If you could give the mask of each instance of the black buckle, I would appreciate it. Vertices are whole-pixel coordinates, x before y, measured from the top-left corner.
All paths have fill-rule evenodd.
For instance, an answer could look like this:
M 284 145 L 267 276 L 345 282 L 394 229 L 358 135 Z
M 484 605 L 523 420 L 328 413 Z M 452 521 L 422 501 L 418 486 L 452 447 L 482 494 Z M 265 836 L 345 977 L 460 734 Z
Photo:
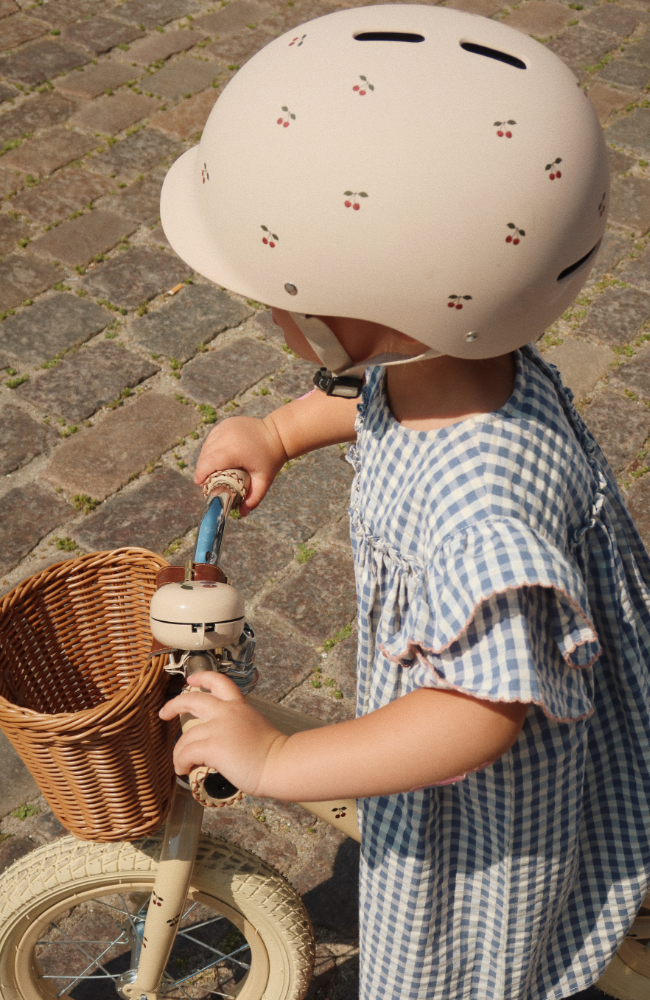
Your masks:
M 364 383 L 364 379 L 350 376 L 335 376 L 326 367 L 321 367 L 314 375 L 313 381 L 317 388 L 329 396 L 333 396 L 352 399 L 357 398 L 361 395 Z

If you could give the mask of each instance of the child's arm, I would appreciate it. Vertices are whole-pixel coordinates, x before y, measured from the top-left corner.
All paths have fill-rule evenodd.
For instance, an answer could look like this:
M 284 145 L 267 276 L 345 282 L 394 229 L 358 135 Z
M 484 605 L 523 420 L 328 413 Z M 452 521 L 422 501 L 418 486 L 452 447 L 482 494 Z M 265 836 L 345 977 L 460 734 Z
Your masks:
M 327 396 L 319 390 L 274 411 L 262 420 L 244 417 L 229 418 L 221 422 L 211 431 L 201 451 L 195 475 L 195 482 L 201 485 L 212 472 L 232 468 L 243 468 L 251 475 L 251 490 L 240 510 L 243 517 L 258 505 L 286 461 L 326 445 L 353 441 L 356 437 L 354 426 L 357 411 L 356 400 Z
M 161 717 L 169 719 L 184 710 L 203 720 L 205 724 L 191 729 L 177 744 L 173 755 L 177 773 L 186 774 L 195 766 L 206 764 L 222 772 L 229 781 L 251 795 L 290 801 L 312 801 L 376 796 L 408 791 L 457 777 L 495 761 L 515 742 L 523 724 L 528 706 L 520 703 L 491 703 L 453 692 L 436 689 L 419 689 L 359 719 L 298 733 L 286 738 L 248 704 L 231 681 L 219 674 L 204 673 L 191 676 L 189 684 L 211 690 L 212 694 L 192 692 L 172 700 L 161 711 Z

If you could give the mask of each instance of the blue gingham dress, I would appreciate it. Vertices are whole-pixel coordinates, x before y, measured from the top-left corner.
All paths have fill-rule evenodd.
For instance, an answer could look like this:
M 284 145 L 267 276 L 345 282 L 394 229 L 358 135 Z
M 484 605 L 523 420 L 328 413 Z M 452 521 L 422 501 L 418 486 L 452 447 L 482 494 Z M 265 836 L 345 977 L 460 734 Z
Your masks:
M 514 394 L 501 409 L 428 433 L 399 426 L 387 405 L 382 368 L 371 369 L 359 409 L 357 442 L 349 454 L 356 471 L 350 507 L 359 605 L 358 715 L 366 714 L 420 687 L 459 690 L 486 700 L 529 702 L 525 724 L 514 746 L 494 764 L 453 783 L 413 792 L 359 800 L 362 853 L 360 880 L 361 1000 L 547 1000 L 569 996 L 594 982 L 612 958 L 644 898 L 650 877 L 650 563 L 603 455 L 582 422 L 556 372 L 530 345 L 518 352 Z

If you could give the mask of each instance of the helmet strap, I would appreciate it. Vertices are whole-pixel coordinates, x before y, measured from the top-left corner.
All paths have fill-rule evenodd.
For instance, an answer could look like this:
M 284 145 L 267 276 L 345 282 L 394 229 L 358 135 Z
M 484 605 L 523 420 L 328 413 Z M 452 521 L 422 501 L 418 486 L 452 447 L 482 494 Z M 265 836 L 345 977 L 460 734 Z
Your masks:
M 352 398 L 359 396 L 364 383 L 365 369 L 370 366 L 388 366 L 405 364 L 441 356 L 442 352 L 432 348 L 416 356 L 393 353 L 386 353 L 375 355 L 361 363 L 353 362 L 330 327 L 321 319 L 300 313 L 290 312 L 291 317 L 323 365 L 314 377 L 314 384 L 327 394 Z

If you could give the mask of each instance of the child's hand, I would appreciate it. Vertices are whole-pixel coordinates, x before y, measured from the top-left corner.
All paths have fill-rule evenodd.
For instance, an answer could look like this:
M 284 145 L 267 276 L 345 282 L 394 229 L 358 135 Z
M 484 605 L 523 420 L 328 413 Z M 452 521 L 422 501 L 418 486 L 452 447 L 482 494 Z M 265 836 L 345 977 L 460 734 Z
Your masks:
M 202 448 L 195 474 L 195 483 L 201 486 L 212 472 L 228 469 L 243 468 L 251 477 L 251 487 L 246 499 L 238 509 L 244 517 L 260 503 L 277 474 L 287 460 L 285 449 L 272 421 L 268 421 L 247 417 L 237 417 L 223 420 L 209 434 Z
M 212 767 L 224 775 L 228 781 L 248 794 L 257 795 L 267 758 L 273 749 L 278 750 L 287 739 L 260 714 L 248 704 L 235 684 L 221 673 L 202 672 L 188 677 L 188 684 L 197 690 L 183 694 L 164 705 L 159 714 L 162 719 L 167 720 L 186 712 L 202 720 L 203 725 L 196 725 L 181 737 L 174 750 L 174 764 L 177 775 L 187 775 L 194 767 L 204 765 Z M 209 694 L 198 690 L 198 687 L 209 690 Z

